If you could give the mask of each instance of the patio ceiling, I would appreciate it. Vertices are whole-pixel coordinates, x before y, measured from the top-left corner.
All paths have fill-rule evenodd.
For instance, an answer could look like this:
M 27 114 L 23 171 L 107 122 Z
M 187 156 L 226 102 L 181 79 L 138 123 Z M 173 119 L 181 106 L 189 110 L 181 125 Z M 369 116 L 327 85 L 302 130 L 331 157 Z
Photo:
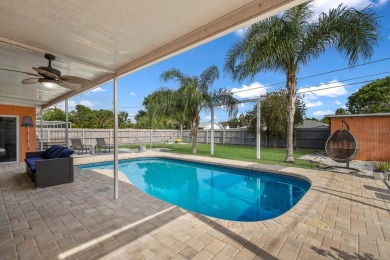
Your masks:
M 261 0 L 257 1 L 245 0 L 197 0 L 176 0 L 164 1 L 158 0 L 108 1 L 102 0 L 96 1 L 60 0 L 10 1 L 0 0 L 0 68 L 36 73 L 31 67 L 46 66 L 47 62 L 43 56 L 44 52 L 54 54 L 58 58 L 51 64 L 65 75 L 71 75 L 93 80 L 96 84 L 86 87 L 79 91 L 71 91 L 59 86 L 48 89 L 40 85 L 22 85 L 20 81 L 31 76 L 19 73 L 0 71 L 0 104 L 9 104 L 40 107 L 47 107 L 98 86 L 114 78 L 123 76 L 226 34 L 304 2 L 303 0 Z

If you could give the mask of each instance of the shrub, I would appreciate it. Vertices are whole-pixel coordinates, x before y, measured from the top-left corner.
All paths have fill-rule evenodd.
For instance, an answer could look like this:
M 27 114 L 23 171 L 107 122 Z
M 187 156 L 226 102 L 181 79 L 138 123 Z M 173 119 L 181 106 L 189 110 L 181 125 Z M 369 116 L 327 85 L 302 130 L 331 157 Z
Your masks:
M 388 162 L 374 162 L 374 171 L 379 172 L 384 172 L 390 169 L 390 163 Z

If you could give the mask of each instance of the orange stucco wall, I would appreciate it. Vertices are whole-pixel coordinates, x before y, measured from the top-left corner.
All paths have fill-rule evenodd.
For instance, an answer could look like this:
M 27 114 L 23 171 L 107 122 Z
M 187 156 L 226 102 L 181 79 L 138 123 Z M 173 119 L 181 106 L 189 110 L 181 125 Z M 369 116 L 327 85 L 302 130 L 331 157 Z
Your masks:
M 28 116 L 32 117 L 34 126 L 29 128 L 29 136 L 30 142 L 29 140 L 30 150 L 28 151 L 36 151 L 36 121 L 35 123 L 36 117 L 36 109 L 33 107 L 11 106 L 12 105 L 0 105 L 0 115 L 18 116 L 19 118 L 19 162 L 23 162 L 25 158 L 25 154 L 28 150 L 27 135 L 27 127 L 20 127 L 24 116 Z

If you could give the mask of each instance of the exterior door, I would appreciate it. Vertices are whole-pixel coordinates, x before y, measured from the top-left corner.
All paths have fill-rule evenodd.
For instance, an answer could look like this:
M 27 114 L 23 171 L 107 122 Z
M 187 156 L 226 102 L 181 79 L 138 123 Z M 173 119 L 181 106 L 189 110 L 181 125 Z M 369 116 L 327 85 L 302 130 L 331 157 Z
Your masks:
M 0 163 L 9 162 L 14 162 L 18 161 L 18 146 L 19 148 L 18 141 L 18 117 L 12 116 L 4 116 L 0 115 Z

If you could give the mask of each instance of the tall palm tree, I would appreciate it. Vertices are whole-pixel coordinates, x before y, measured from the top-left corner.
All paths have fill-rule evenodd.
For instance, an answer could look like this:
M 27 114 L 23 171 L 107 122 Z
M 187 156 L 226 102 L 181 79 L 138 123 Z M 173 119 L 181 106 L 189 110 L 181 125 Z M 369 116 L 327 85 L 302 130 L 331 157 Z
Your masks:
M 203 71 L 200 76 L 189 76 L 176 69 L 171 69 L 162 73 L 161 78 L 164 82 L 168 82 L 170 80 L 175 80 L 180 87 L 176 90 L 164 89 L 158 90 L 158 94 L 154 95 L 153 101 L 150 101 L 148 105 L 148 111 L 153 115 L 177 115 L 179 122 L 185 119 L 190 122 L 192 139 L 192 153 L 196 153 L 197 133 L 200 119 L 199 115 L 202 110 L 207 110 L 215 106 L 220 106 L 225 110 L 229 112 L 229 117 L 237 114 L 239 104 L 238 100 L 234 98 L 229 90 L 224 89 L 220 89 L 216 91 L 210 91 L 213 83 L 219 76 L 219 71 L 216 66 L 212 66 Z
M 327 14 L 323 13 L 316 19 L 314 19 L 313 2 L 310 1 L 290 9 L 282 14 L 264 20 L 252 25 L 247 31 L 242 39 L 231 47 L 227 54 L 224 69 L 235 80 L 241 81 L 246 78 L 252 78 L 260 72 L 267 71 L 280 72 L 286 74 L 286 86 L 288 93 L 287 151 L 285 161 L 294 163 L 293 152 L 293 133 L 297 79 L 296 76 L 301 67 L 318 57 L 330 47 L 335 47 L 341 55 L 349 60 L 349 66 L 353 66 L 359 58 L 368 59 L 373 55 L 373 46 L 377 45 L 379 34 L 377 28 L 378 24 L 374 12 L 368 7 L 361 11 L 341 5 L 337 8 L 329 10 Z

